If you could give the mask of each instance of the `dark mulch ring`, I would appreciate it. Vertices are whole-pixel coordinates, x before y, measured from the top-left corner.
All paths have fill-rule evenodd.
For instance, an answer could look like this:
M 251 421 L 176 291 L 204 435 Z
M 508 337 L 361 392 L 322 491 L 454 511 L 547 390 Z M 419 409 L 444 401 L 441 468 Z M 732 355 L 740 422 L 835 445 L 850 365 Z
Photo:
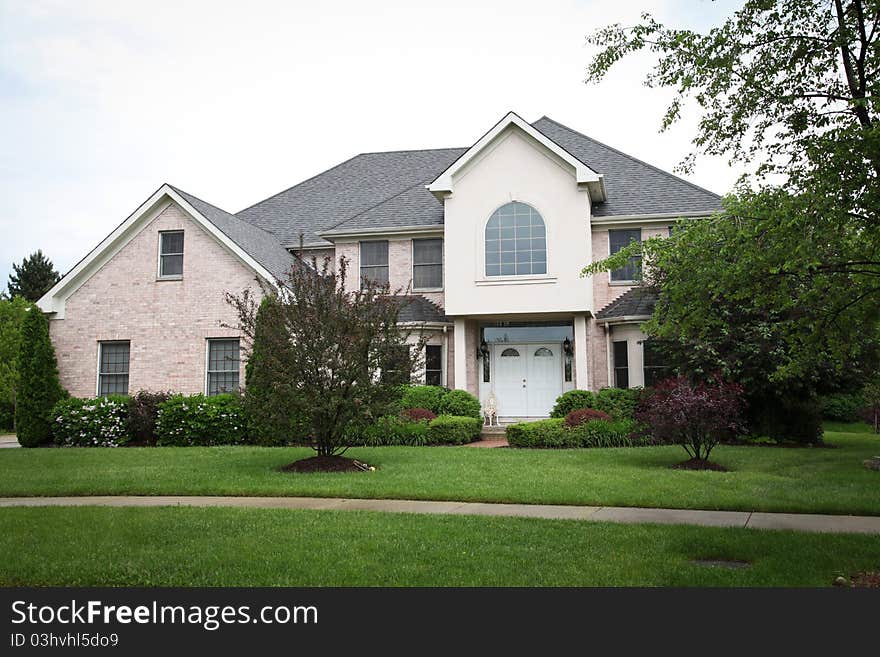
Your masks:
M 843 586 L 859 588 L 880 588 L 880 572 L 862 572 L 852 575 L 848 581 L 845 577 L 839 577 L 834 581 L 835 586 Z
M 308 458 L 296 461 L 282 467 L 281 470 L 285 472 L 307 473 L 318 472 L 361 472 L 374 470 L 375 468 L 365 463 L 358 460 L 340 456 L 315 456 Z
M 693 458 L 686 461 L 669 466 L 673 469 L 684 470 L 706 470 L 723 472 L 727 472 L 729 470 L 722 465 L 703 459 L 699 459 Z

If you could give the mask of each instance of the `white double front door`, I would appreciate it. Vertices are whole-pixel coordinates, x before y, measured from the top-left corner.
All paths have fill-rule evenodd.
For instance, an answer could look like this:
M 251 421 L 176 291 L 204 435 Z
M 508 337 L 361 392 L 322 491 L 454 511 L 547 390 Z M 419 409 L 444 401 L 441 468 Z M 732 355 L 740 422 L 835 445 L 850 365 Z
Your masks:
M 544 344 L 514 344 L 498 343 L 493 346 L 491 377 L 497 402 L 498 415 L 504 417 L 535 417 L 548 416 L 557 398 L 562 393 L 562 345 L 550 343 Z

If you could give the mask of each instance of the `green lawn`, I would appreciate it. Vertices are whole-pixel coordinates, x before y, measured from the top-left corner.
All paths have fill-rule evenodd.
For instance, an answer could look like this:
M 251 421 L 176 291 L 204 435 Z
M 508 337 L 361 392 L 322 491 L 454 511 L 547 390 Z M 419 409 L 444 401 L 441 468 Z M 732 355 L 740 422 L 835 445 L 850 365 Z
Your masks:
M 829 586 L 836 576 L 880 568 L 880 544 L 876 537 L 675 526 L 635 525 L 527 519 L 342 512 L 168 507 L 164 508 L 12 508 L 0 509 L 0 585 L 133 586 L 369 586 L 381 585 L 446 586 Z M 693 564 L 692 559 L 748 560 L 753 566 L 737 570 Z
M 718 447 L 712 458 L 732 470 L 726 473 L 670 470 L 669 466 L 686 458 L 678 447 L 571 450 L 472 449 L 467 447 L 413 448 L 354 448 L 347 453 L 377 466 L 376 472 L 337 474 L 295 474 L 279 472 L 278 467 L 313 453 L 305 448 L 254 448 L 250 447 L 106 449 L 0 449 L 0 496 L 133 494 L 294 495 L 600 505 L 865 514 L 880 515 L 880 474 L 863 468 L 863 459 L 880 453 L 880 439 L 854 425 L 842 425 L 826 433 L 826 440 L 837 449 L 797 449 L 754 447 Z

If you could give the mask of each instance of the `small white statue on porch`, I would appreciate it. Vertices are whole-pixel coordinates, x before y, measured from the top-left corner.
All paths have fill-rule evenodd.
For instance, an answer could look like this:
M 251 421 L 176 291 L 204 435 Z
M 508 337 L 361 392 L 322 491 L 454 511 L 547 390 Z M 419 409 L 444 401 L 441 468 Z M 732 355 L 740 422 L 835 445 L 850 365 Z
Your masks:
M 484 422 L 489 426 L 493 426 L 493 421 L 495 426 L 498 426 L 497 411 L 497 400 L 493 391 L 489 395 L 484 405 Z

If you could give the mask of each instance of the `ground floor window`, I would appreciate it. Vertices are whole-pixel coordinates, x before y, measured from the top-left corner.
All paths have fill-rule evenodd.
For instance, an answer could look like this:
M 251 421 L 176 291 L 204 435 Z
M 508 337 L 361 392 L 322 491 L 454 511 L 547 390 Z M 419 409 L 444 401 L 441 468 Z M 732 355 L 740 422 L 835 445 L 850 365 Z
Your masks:
M 644 387 L 650 387 L 668 377 L 671 369 L 665 364 L 663 356 L 655 342 L 650 340 L 643 341 L 643 355 Z
M 99 359 L 98 392 L 99 396 L 104 396 L 112 394 L 128 394 L 129 382 L 129 363 L 130 341 L 99 342 Z
M 628 343 L 625 341 L 617 341 L 613 342 L 614 386 L 618 388 L 629 388 Z
M 224 393 L 237 392 L 239 388 L 239 376 L 240 348 L 239 339 L 208 339 L 207 380 L 207 392 L 208 396 Z
M 425 350 L 425 385 L 442 386 L 442 346 L 438 345 L 426 345 Z

